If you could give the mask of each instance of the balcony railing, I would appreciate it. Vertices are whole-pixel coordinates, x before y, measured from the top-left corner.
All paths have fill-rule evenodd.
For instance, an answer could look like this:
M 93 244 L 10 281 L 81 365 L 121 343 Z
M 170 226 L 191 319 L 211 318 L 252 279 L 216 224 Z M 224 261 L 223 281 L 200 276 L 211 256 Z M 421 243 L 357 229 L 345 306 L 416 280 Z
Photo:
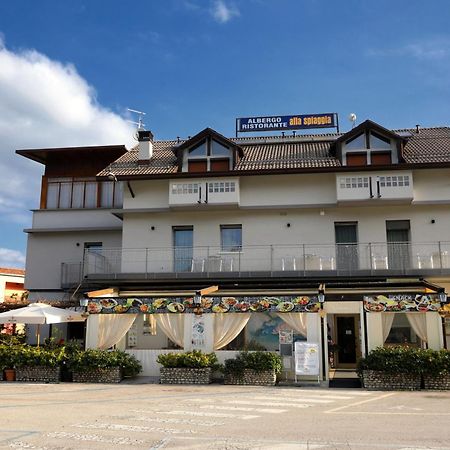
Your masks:
M 407 242 L 385 243 L 329 244 L 270 245 L 258 246 L 243 246 L 240 251 L 227 252 L 216 246 L 195 247 L 159 248 L 105 248 L 86 251 L 83 263 L 62 263 L 62 285 L 74 284 L 81 279 L 121 278 L 132 277 L 154 278 L 173 277 L 244 276 L 344 276 L 374 274 L 387 275 L 406 275 L 430 273 L 450 272 L 450 242 L 419 243 Z

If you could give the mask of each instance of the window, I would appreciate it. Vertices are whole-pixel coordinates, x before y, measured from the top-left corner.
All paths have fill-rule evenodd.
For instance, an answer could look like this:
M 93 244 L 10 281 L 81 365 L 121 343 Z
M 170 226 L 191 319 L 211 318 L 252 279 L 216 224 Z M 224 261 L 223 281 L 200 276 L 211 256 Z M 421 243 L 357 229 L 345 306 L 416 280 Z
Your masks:
M 343 189 L 364 188 L 368 188 L 369 186 L 369 177 L 341 177 L 339 180 L 340 188 Z
M 348 140 L 345 144 L 347 149 L 352 150 L 365 149 L 367 148 L 365 134 L 363 133 L 361 134 Z
M 242 247 L 242 225 L 220 225 L 221 239 L 221 251 L 230 252 L 237 252 L 241 251 Z
M 208 171 L 221 172 L 230 170 L 230 164 L 233 160 L 233 153 L 230 148 L 209 137 L 208 138 L 188 150 L 185 155 L 185 160 L 184 167 L 189 172 L 206 172 Z
M 86 252 L 99 254 L 100 256 L 102 253 L 102 249 L 103 245 L 102 242 L 85 242 L 84 244 L 84 248 Z
M 211 182 L 213 183 L 208 183 L 208 189 L 209 193 L 220 193 L 231 192 L 235 192 L 235 182 Z
M 392 143 L 390 139 L 374 131 L 366 130 L 360 134 L 347 140 L 343 146 L 343 151 L 345 156 L 346 166 L 352 166 L 379 165 L 389 165 L 396 161 L 396 159 L 392 153 Z
M 46 209 L 75 209 L 105 207 L 121 207 L 123 202 L 123 186 L 122 182 L 98 182 L 93 180 L 78 178 L 49 178 L 47 184 Z
M 409 180 L 409 176 L 380 176 L 379 178 L 381 187 L 400 187 L 409 186 L 410 184 Z
M 199 184 L 197 183 L 178 183 L 172 185 L 172 194 L 175 195 L 197 194 L 199 191 Z

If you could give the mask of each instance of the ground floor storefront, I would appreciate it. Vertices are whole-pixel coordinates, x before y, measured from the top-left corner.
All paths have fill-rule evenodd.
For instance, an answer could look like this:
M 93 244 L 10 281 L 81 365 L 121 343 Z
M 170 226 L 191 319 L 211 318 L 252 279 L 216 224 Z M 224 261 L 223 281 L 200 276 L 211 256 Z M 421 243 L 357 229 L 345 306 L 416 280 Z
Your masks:
M 283 361 L 283 371 L 279 378 L 286 380 L 327 382 L 336 370 L 355 370 L 359 359 L 378 346 L 403 345 L 439 350 L 446 347 L 445 320 L 441 311 L 447 299 L 443 289 L 423 282 L 397 284 L 389 283 L 367 283 L 354 286 L 320 284 L 314 289 L 279 289 L 227 291 L 223 289 L 205 296 L 197 295 L 198 291 L 171 291 L 151 292 L 144 289 L 129 291 L 113 288 L 90 293 L 87 300 L 87 313 L 86 347 L 91 348 L 109 348 L 113 346 L 133 354 L 143 365 L 143 376 L 158 377 L 160 368 L 156 360 L 161 353 L 189 351 L 195 349 L 207 352 L 215 352 L 220 362 L 233 357 L 241 350 L 278 351 Z M 316 353 L 313 358 L 298 357 L 304 351 Z

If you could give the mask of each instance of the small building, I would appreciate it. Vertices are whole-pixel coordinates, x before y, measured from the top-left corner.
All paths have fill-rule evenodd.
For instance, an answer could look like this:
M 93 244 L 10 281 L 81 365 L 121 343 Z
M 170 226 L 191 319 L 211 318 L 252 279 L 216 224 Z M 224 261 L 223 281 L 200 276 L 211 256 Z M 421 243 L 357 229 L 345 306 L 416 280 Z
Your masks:
M 22 298 L 26 292 L 24 286 L 25 270 L 21 269 L 13 268 L 8 268 L 0 267 L 0 302 L 8 302 L 22 299 Z
M 106 348 L 115 345 L 136 355 L 143 362 L 145 375 L 158 375 L 157 354 L 179 348 L 217 351 L 220 361 L 242 348 L 281 351 L 287 376 L 293 372 L 292 347 L 296 341 L 316 344 L 321 356 L 319 376 L 327 380 L 330 368 L 354 369 L 359 358 L 377 346 L 400 344 L 440 349 L 448 344 L 450 326 L 440 314 L 450 288 L 450 127 L 391 130 L 368 120 L 346 133 L 228 138 L 209 128 L 185 140 L 157 141 L 149 131 L 139 131 L 139 145 L 129 150 L 121 146 L 17 150 L 18 154 L 45 165 L 39 208 L 33 211 L 33 226 L 27 230 L 28 240 L 26 287 L 33 298 L 68 300 L 96 291 L 89 300 L 86 346 Z

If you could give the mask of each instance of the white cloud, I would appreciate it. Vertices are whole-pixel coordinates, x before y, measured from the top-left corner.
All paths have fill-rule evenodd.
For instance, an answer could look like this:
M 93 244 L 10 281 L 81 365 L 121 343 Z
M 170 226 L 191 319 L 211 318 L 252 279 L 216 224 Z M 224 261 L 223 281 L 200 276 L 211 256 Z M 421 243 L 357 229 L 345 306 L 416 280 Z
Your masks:
M 132 144 L 132 125 L 117 114 L 97 104 L 95 90 L 77 72 L 74 65 L 59 63 L 34 50 L 14 52 L 7 49 L 0 38 L 0 220 L 18 222 L 24 226 L 25 210 L 38 207 L 41 175 L 43 171 L 43 167 L 15 154 L 16 149 L 29 148 L 89 145 L 123 144 L 128 146 Z
M 18 251 L 10 249 L 4 248 L 0 248 L 0 267 L 14 267 L 25 268 L 25 255 Z
M 450 38 L 444 37 L 438 38 L 431 38 L 406 44 L 397 47 L 382 49 L 372 49 L 368 51 L 368 56 L 395 57 L 411 57 L 418 60 L 425 61 L 441 61 L 450 59 Z
M 33 50 L 14 52 L 7 49 L 0 34 L 0 223 L 17 223 L 17 234 L 22 233 L 22 228 L 29 226 L 30 217 L 28 210 L 39 206 L 40 182 L 44 167 L 15 154 L 16 149 L 30 148 L 75 146 L 82 145 L 132 144 L 132 126 L 121 117 L 97 103 L 94 89 L 78 73 L 72 64 L 63 64 Z M 0 266 L 24 266 L 25 258 L 21 252 L 7 248 L 0 248 Z M 9 237 L 5 232 L 1 235 L 4 243 Z
M 226 23 L 234 17 L 239 17 L 240 13 L 236 6 L 226 3 L 225 0 L 214 0 L 211 10 L 211 13 L 215 20 L 220 23 Z

